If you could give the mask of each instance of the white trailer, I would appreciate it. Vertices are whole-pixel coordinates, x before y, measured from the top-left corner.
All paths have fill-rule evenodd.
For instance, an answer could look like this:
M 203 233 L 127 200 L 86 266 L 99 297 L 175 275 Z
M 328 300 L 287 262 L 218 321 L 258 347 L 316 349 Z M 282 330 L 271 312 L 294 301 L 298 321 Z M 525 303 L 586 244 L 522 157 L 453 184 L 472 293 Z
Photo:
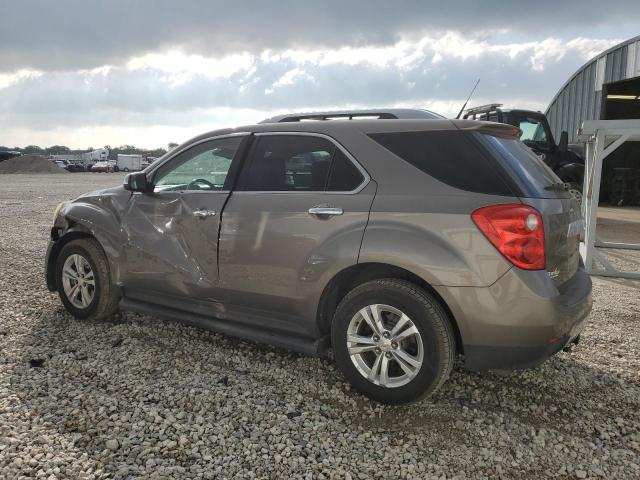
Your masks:
M 75 165 L 80 165 L 85 169 L 97 162 L 102 161 L 108 161 L 109 149 L 96 149 L 96 150 L 84 152 L 67 154 L 57 154 L 51 155 L 51 159 L 58 161 L 65 161 Z
M 116 165 L 120 171 L 128 172 L 129 171 L 138 171 L 144 168 L 142 155 L 136 154 L 118 154 L 117 157 Z

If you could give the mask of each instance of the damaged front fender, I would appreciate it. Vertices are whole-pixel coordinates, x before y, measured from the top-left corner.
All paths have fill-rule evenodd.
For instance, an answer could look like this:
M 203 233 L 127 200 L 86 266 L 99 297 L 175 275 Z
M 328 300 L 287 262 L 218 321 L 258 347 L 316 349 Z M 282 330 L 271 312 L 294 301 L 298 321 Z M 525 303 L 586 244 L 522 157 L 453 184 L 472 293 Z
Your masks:
M 70 202 L 63 203 L 57 210 L 45 259 L 45 276 L 47 287 L 50 291 L 57 291 L 57 286 L 55 280 L 55 268 L 57 256 L 65 244 L 74 239 L 92 237 L 96 239 L 103 249 L 108 261 L 112 282 L 117 285 L 120 277 L 120 264 L 122 252 L 121 214 L 131 194 L 120 187 L 91 193 Z

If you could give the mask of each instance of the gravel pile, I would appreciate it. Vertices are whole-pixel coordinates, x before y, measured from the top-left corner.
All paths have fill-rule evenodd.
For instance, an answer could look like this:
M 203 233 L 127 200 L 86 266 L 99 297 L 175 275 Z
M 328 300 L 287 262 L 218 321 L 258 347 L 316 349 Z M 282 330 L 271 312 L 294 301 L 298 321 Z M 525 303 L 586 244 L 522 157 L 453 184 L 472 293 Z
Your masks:
M 0 174 L 30 173 L 32 174 L 37 173 L 52 174 L 69 173 L 68 171 L 60 167 L 46 158 L 34 155 L 26 155 L 15 157 L 0 162 Z
M 538 369 L 504 374 L 473 374 L 457 365 L 451 378 L 434 398 L 405 408 L 376 405 L 350 390 L 330 360 L 306 357 L 143 316 L 126 314 L 107 322 L 75 321 L 64 311 L 57 297 L 47 292 L 42 277 L 42 265 L 53 208 L 58 202 L 87 190 L 119 184 L 122 176 L 79 174 L 62 178 L 21 175 L 0 177 L 0 368 L 0 478 L 341 478 L 597 478 L 640 479 L 640 282 L 594 278 L 595 307 L 581 344 L 571 353 L 561 353 Z

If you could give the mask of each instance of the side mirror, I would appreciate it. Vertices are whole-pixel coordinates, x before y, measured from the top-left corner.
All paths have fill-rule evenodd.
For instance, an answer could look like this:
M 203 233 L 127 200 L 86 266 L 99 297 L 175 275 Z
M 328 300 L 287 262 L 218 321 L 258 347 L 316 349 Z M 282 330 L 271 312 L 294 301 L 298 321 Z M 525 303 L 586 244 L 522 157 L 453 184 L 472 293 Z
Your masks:
M 568 151 L 568 132 L 566 131 L 562 131 L 560 136 L 560 140 L 558 146 L 558 150 L 563 153 Z
M 137 172 L 128 174 L 124 177 L 123 186 L 125 189 L 134 192 L 139 192 L 146 193 L 152 191 L 153 185 L 149 182 L 145 173 L 143 172 Z

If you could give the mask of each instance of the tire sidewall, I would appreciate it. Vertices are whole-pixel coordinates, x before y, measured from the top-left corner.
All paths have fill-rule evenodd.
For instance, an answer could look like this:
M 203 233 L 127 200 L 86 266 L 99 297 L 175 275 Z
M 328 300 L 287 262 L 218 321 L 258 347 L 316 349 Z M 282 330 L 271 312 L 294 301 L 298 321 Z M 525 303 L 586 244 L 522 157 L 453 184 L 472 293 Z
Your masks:
M 80 318 L 87 318 L 95 311 L 103 294 L 102 281 L 103 283 L 103 272 L 99 271 L 91 252 L 74 242 L 71 242 L 64 246 L 57 258 L 56 263 L 56 284 L 58 292 L 62 302 L 67 310 L 75 317 Z M 73 305 L 65 293 L 62 278 L 62 273 L 64 264 L 67 258 L 74 254 L 78 254 L 84 257 L 88 262 L 94 274 L 95 284 L 95 289 L 93 298 L 91 302 L 87 307 L 80 309 Z
M 332 328 L 332 343 L 336 362 L 352 385 L 360 392 L 375 400 L 385 403 L 406 403 L 417 399 L 431 392 L 440 385 L 442 373 L 446 362 L 444 347 L 445 340 L 434 323 L 443 320 L 436 317 L 439 309 L 428 309 L 410 294 L 392 286 L 371 285 L 371 288 L 363 289 L 352 296 L 350 295 L 341 303 L 336 311 Z M 424 354 L 423 363 L 417 376 L 404 386 L 391 388 L 378 386 L 366 379 L 355 367 L 348 352 L 346 341 L 348 326 L 353 316 L 363 307 L 372 304 L 384 304 L 397 308 L 410 318 L 418 330 L 422 339 Z

